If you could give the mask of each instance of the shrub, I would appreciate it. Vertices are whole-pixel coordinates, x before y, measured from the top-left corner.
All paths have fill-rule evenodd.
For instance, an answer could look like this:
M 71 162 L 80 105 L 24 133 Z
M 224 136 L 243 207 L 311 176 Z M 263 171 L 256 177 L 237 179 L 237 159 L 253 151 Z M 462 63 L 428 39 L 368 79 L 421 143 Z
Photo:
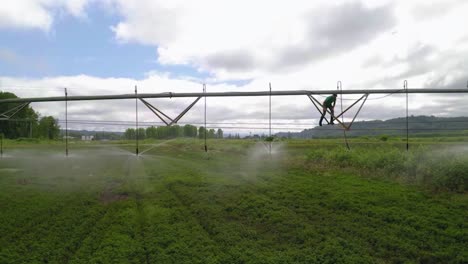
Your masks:
M 441 164 L 434 169 L 433 176 L 433 180 L 436 187 L 452 191 L 463 192 L 468 189 L 468 163 L 459 159 L 453 159 L 449 160 L 446 160 Z
M 41 141 L 37 138 L 31 138 L 19 137 L 21 138 L 17 138 L 16 141 L 19 142 L 25 142 L 38 143 Z
M 382 141 L 384 141 L 384 142 L 388 140 L 390 138 L 386 135 L 381 135 L 379 139 Z

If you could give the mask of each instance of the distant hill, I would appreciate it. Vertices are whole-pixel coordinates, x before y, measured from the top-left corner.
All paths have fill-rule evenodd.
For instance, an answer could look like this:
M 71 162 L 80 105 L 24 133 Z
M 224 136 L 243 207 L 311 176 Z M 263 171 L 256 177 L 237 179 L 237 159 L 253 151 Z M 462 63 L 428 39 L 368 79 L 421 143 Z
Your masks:
M 411 116 L 409 119 L 409 131 L 412 135 L 417 134 L 422 136 L 443 135 L 468 135 L 468 117 L 450 117 L 450 118 L 430 116 Z M 406 135 L 406 119 L 405 117 L 383 120 L 363 121 L 355 122 L 346 134 L 351 137 L 366 136 L 389 135 L 387 136 Z M 279 137 L 296 138 L 324 138 L 343 137 L 343 128 L 338 124 L 332 125 L 325 125 L 321 127 L 318 126 L 310 129 L 306 129 L 300 132 L 283 132 L 275 134 Z

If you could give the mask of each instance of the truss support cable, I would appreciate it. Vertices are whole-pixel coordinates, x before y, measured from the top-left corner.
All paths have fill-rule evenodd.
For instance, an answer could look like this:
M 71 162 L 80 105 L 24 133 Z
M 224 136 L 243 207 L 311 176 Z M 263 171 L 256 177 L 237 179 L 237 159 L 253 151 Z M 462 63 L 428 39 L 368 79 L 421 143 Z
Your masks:
M 344 123 L 344 119 L 343 102 L 343 96 L 344 95 L 340 94 L 340 98 L 341 102 L 340 103 L 341 111 L 342 113 L 340 114 L 342 118 L 342 122 Z M 348 143 L 347 137 L 346 130 L 347 129 L 343 130 L 344 141 L 347 149 L 350 150 L 349 141 Z M 337 86 L 337 90 L 342 91 L 342 82 L 340 81 L 338 81 Z
M 365 94 L 364 96 L 364 100 L 360 106 L 358 110 L 352 120 L 347 129 L 349 130 L 353 124 L 356 118 L 360 112 L 365 103 L 366 102 L 369 95 L 370 94 Z
M 205 152 L 208 152 L 207 143 L 207 134 L 208 132 L 206 124 L 207 108 L 207 103 L 206 105 L 207 100 L 205 95 L 204 97 L 204 102 L 205 100 L 204 109 L 204 146 Z M 206 94 L 206 84 L 203 84 L 203 93 Z
M 310 100 L 320 114 L 321 117 L 323 114 L 321 109 L 320 111 L 320 109 L 312 98 L 312 96 L 310 95 L 306 96 L 309 97 Z M 328 121 L 328 120 L 326 116 L 323 116 L 323 117 L 327 123 L 331 123 L 329 122 Z
M 136 145 L 136 156 L 140 155 L 139 154 L 139 138 L 138 133 L 139 135 L 138 128 L 138 97 L 137 86 L 135 85 L 135 120 L 135 125 L 136 129 L 135 133 Z
M 335 121 L 336 120 L 344 129 L 348 130 L 349 128 L 337 118 L 333 115 L 332 114 L 330 110 L 326 109 L 326 113 L 329 113 Z M 314 97 L 311 95 L 308 96 L 317 103 L 320 107 L 324 108 L 322 104 Z M 321 111 L 318 112 L 322 113 Z
M 24 103 L 19 105 L 12 108 L 1 114 L 0 115 L 7 119 L 9 119 L 11 118 L 24 108 L 28 106 L 30 103 L 31 102 L 26 102 Z M 11 113 L 13 114 L 8 114 Z
M 182 112 L 173 120 L 172 121 L 169 125 L 169 126 L 173 124 L 178 122 L 194 105 L 202 98 L 200 97 L 199 97 L 193 102 Z M 205 98 L 205 106 L 206 104 L 206 96 Z
M 163 112 L 142 98 L 139 98 L 147 108 L 151 110 L 160 120 L 166 124 L 166 126 L 170 126 L 177 123 L 201 98 L 201 96 L 200 96 L 193 102 L 183 111 L 174 119 L 171 118 Z M 169 120 L 170 121 L 166 121 L 162 116 L 163 116 Z
M 144 100 L 146 99 L 140 98 L 140 101 L 143 102 L 144 106 L 145 104 L 151 112 L 157 116 L 160 120 L 164 122 L 164 124 L 168 125 L 170 124 L 165 121 L 167 120 L 165 120 L 157 113 L 160 112 L 157 108 L 153 106 L 149 103 Z
M 311 101 L 317 110 L 322 116 L 323 114 L 321 109 L 320 111 L 320 109 L 312 98 L 313 97 L 309 95 L 308 97 Z M 325 121 L 328 123 L 329 123 L 328 119 L 324 116 Z
M 66 156 L 68 157 L 69 150 L 68 149 L 68 102 L 67 98 L 68 98 L 67 88 L 64 89 L 65 95 L 65 146 L 66 144 L 65 148 Z
M 409 148 L 409 126 L 408 109 L 408 84 L 407 80 L 404 80 L 404 87 L 406 94 L 406 149 L 408 152 Z
M 357 100 L 347 108 L 343 111 L 341 111 L 343 112 L 336 117 L 338 118 L 340 117 L 349 110 L 360 101 L 368 95 L 365 94 Z
M 167 118 L 172 121 L 172 119 L 170 118 L 161 111 L 142 98 L 140 98 L 140 102 L 141 100 L 145 106 L 151 111 L 163 122 L 167 125 L 169 125 L 169 123 L 164 119 L 160 116 L 160 114 L 164 115 Z

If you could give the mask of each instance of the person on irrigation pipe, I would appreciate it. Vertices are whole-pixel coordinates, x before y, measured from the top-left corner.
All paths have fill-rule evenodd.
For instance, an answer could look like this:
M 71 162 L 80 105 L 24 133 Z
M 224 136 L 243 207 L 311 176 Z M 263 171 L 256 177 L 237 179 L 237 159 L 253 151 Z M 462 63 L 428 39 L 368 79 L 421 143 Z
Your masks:
M 332 125 L 334 125 L 333 119 L 334 113 L 334 106 L 335 108 L 337 94 L 332 94 L 334 95 L 329 96 L 324 100 L 323 105 L 323 110 L 321 118 L 320 117 L 319 125 L 322 126 L 322 122 L 325 117 L 328 108 L 330 111 L 330 120 L 329 124 Z

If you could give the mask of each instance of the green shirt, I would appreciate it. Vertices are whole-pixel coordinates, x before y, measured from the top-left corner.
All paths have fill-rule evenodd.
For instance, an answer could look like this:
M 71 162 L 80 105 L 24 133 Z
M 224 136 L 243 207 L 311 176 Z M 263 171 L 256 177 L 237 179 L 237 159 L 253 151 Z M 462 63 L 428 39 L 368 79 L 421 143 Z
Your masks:
M 324 106 L 329 107 L 331 107 L 334 102 L 335 104 L 336 98 L 336 97 L 332 95 L 333 96 L 329 96 L 325 99 L 324 104 Z

